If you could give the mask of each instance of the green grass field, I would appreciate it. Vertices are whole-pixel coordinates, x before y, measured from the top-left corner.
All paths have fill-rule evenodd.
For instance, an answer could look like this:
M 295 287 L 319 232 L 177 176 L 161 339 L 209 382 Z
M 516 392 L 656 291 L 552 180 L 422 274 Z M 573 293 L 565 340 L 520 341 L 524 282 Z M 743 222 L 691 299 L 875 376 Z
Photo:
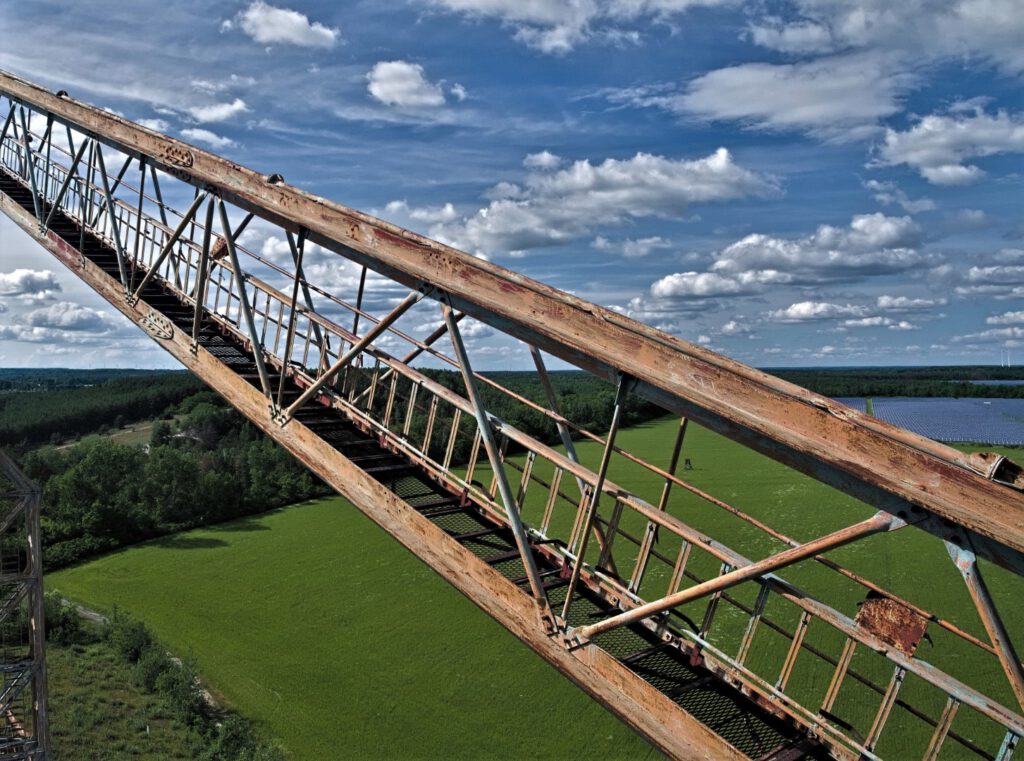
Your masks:
M 652 751 L 342 500 L 331 499 L 132 548 L 50 576 L 47 584 L 76 600 L 107 610 L 116 604 L 149 623 L 174 651 L 192 654 L 208 683 L 242 713 L 262 722 L 297 758 L 644 758 Z M 691 482 L 798 539 L 809 540 L 872 514 L 869 508 L 709 432 L 692 426 L 683 451 L 695 468 L 682 474 Z M 981 637 L 983 632 L 963 586 L 940 541 L 912 527 L 836 551 L 832 557 Z M 922 643 L 919 655 L 1012 707 L 1012 696 L 995 659 L 973 648 L 952 646 L 951 636 L 931 626 L 932 644 Z M 754 559 L 783 546 L 727 513 L 677 489 L 669 506 L 672 513 Z M 852 617 L 864 591 L 816 563 L 806 563 L 782 574 Z M 664 420 L 621 432 L 620 445 L 657 464 L 667 461 L 677 422 Z M 897 707 L 892 718 L 902 729 L 884 736 L 878 752 L 892 758 L 920 756 L 930 732 Z M 1008 601 L 1024 599 L 1022 580 L 984 566 L 1011 633 L 1024 630 L 1024 611 Z M 813 707 L 826 690 L 831 669 L 802 654 L 791 682 L 791 692 Z M 833 711 L 865 732 L 878 705 L 878 697 L 852 682 Z M 748 664 L 774 681 L 788 642 L 762 626 Z M 662 483 L 636 466 L 616 460 L 610 478 L 654 503 Z M 962 708 L 953 726 L 994 752 L 999 743 L 990 724 Z M 723 605 L 714 644 L 734 653 L 745 620 L 736 609 Z M 945 699 L 911 675 L 901 693 L 936 717 Z M 857 651 L 852 667 L 884 685 L 892 673 L 883 660 Z M 806 641 L 836 656 L 842 647 L 842 637 L 815 621 Z M 772 598 L 766 614 L 787 628 L 796 623 L 796 609 Z M 663 594 L 668 572 L 653 566 L 641 591 L 649 599 Z M 693 551 L 690 568 L 704 577 L 718 573 L 718 564 L 702 551 Z M 527 497 L 527 519 L 537 521 L 546 496 L 535 486 Z M 627 573 L 633 549 L 621 539 L 615 553 Z M 594 467 L 600 453 L 596 445 L 579 446 L 583 461 Z M 749 583 L 734 590 L 737 598 L 752 603 L 757 587 Z M 636 534 L 645 524 L 627 512 L 622 526 Z M 674 557 L 680 543 L 663 536 L 664 553 Z M 562 531 L 572 520 L 566 510 L 552 525 Z M 703 603 L 683 609 L 699 624 Z M 951 742 L 944 757 L 961 756 Z

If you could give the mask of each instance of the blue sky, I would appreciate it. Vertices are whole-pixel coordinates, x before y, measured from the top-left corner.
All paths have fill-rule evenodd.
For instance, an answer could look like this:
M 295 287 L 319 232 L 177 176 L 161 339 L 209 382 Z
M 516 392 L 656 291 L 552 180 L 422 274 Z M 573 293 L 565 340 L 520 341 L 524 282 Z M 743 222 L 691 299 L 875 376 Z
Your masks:
M 393 221 L 757 366 L 998 363 L 1001 349 L 1024 355 L 1024 226 L 1021 185 L 1024 174 L 1024 17 L 1018 0 L 725 2 L 718 0 L 426 0 L 336 3 L 40 2 L 0 5 L 0 67 L 110 109 L 313 192 Z M 172 361 L 4 218 L 0 222 L 0 363 L 6 366 L 173 366 Z M 472 337 L 479 367 L 529 367 L 529 355 L 482 328 Z

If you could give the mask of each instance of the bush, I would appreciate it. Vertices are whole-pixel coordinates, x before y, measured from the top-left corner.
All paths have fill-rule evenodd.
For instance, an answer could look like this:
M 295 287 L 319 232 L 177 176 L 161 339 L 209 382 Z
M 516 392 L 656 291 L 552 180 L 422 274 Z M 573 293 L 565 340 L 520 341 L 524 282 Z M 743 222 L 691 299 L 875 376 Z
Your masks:
M 165 672 L 176 667 L 171 657 L 158 646 L 150 645 L 141 655 L 133 670 L 136 683 L 148 692 L 154 692 L 161 677 Z
M 57 542 L 43 547 L 43 555 L 44 567 L 48 570 L 56 569 L 71 565 L 87 557 L 99 554 L 117 546 L 117 542 L 108 538 L 87 535 L 71 539 Z
M 211 739 L 209 748 L 199 757 L 199 761 L 285 761 L 285 756 L 282 750 L 276 746 L 262 744 L 250 722 L 240 716 L 228 716 L 217 728 Z
M 145 651 L 153 645 L 153 639 L 146 626 L 141 622 L 130 618 L 116 608 L 106 627 L 105 636 L 117 653 L 130 663 L 134 664 L 138 662 Z
M 189 726 L 195 726 L 204 716 L 204 702 L 199 688 L 197 675 L 192 664 L 183 662 L 179 665 L 172 662 L 172 666 L 158 675 L 155 682 L 156 691 L 162 694 L 169 702 L 172 708 L 182 722 Z
M 74 644 L 80 640 L 82 632 L 81 617 L 75 607 L 69 603 L 57 592 L 51 591 L 44 594 L 45 616 L 45 627 L 46 639 L 63 646 Z

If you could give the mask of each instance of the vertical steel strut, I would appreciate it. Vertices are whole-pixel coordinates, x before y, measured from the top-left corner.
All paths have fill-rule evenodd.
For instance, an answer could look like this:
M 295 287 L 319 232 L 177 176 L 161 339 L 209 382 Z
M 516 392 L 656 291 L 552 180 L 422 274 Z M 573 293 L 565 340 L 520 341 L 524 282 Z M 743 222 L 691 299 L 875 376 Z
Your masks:
M 473 407 L 479 430 L 517 546 L 534 597 L 539 607 L 542 618 L 548 619 L 550 607 L 547 594 L 540 579 L 532 549 L 505 471 L 490 419 L 484 405 L 459 328 L 449 304 L 442 303 L 442 312 L 461 372 L 468 397 Z

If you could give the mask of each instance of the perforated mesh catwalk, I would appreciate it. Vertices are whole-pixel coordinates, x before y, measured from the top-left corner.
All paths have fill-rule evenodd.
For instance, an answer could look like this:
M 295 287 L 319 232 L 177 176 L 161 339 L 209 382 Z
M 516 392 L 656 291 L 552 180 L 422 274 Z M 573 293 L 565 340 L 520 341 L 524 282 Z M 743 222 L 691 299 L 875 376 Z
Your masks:
M 0 91 L 11 101 L 0 139 L 0 210 L 228 401 L 504 626 L 669 756 L 677 758 L 935 757 L 941 752 L 1007 761 L 1024 734 L 1024 718 L 1005 701 L 1024 701 L 1020 660 L 976 560 L 980 556 L 1012 575 L 1024 572 L 1024 501 L 1019 469 L 1003 457 L 964 455 L 533 281 L 292 187 L 15 77 L 0 74 Z M 858 521 L 802 543 L 675 473 L 689 424 L 698 423 L 866 502 Z M 976 605 L 983 637 L 841 565 L 823 553 L 871 536 L 899 543 L 905 532 L 926 532 L 945 544 Z M 459 325 L 470 316 L 525 344 L 536 364 L 547 404 L 506 390 L 493 377 L 475 372 Z M 596 435 L 563 416 L 541 352 L 546 352 L 613 383 L 617 392 L 605 436 Z M 648 463 L 616 444 L 625 401 L 633 393 L 682 416 L 666 468 Z M 687 524 L 672 506 L 677 492 L 735 517 L 782 548 L 756 561 Z M 999 678 L 982 686 L 921 658 L 917 645 L 932 634 L 943 650 L 981 652 Z M 557 431 L 562 446 L 551 447 L 489 413 L 486 398 L 502 393 Z M 782 575 L 801 563 L 820 566 L 855 595 L 818 600 Z M 618 461 L 645 469 L 664 484 L 651 503 L 612 481 Z M 283 260 L 246 250 L 240 233 L 253 221 L 274 227 L 287 247 Z M 350 267 L 356 293 L 350 303 L 306 274 L 314 256 L 317 268 Z M 379 317 L 364 299 L 368 273 L 393 284 Z M 595 469 L 580 463 L 574 444 L 580 438 L 597 443 L 603 454 Z M 420 339 L 405 325 L 434 305 L 432 332 Z M 417 368 L 425 360 L 455 368 L 454 384 Z M 451 354 L 437 349 L 442 337 L 451 341 Z

